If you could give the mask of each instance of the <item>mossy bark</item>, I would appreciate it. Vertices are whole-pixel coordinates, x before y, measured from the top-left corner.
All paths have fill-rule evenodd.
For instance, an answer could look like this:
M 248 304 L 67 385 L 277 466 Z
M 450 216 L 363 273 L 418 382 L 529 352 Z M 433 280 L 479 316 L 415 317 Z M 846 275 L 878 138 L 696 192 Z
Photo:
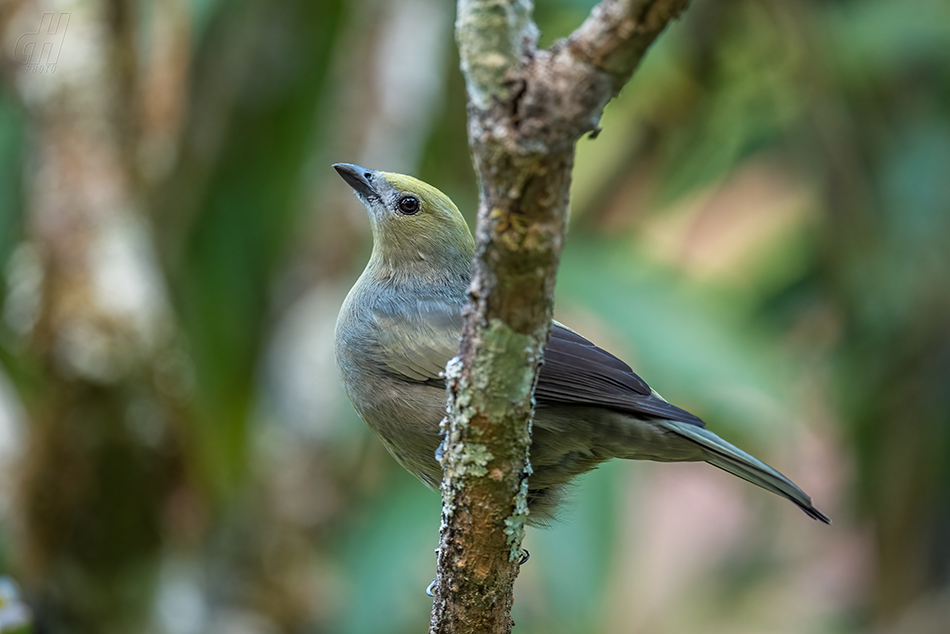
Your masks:
M 447 367 L 449 402 L 443 451 L 443 520 L 430 633 L 510 632 L 512 589 L 520 558 L 530 466 L 528 454 L 534 387 L 550 328 L 556 271 L 566 231 L 575 142 L 585 133 L 596 131 L 604 105 L 625 85 L 651 42 L 689 0 L 604 0 L 572 36 L 543 51 L 536 48 L 538 30 L 531 17 L 532 5 L 528 0 L 458 0 L 457 38 L 469 97 L 469 140 L 481 185 L 470 301 L 459 355 Z

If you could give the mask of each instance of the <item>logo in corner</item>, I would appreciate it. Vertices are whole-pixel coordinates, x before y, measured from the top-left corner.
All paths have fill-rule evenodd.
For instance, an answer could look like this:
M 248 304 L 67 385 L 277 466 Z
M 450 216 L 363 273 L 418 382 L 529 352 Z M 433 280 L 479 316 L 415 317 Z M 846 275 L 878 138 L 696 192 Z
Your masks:
M 20 63 L 27 66 L 29 72 L 36 74 L 53 74 L 61 52 L 70 18 L 71 13 L 43 13 L 37 32 L 26 32 L 18 38 L 14 51 L 14 58 Z

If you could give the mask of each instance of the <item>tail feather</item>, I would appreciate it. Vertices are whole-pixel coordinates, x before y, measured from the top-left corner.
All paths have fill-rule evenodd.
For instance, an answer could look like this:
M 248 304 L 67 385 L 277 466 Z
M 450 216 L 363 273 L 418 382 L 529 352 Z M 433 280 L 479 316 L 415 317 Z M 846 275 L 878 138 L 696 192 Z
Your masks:
M 790 480 L 781 473 L 702 427 L 677 421 L 664 420 L 663 424 L 669 430 L 699 445 L 703 450 L 707 462 L 732 474 L 791 501 L 801 508 L 809 516 L 830 525 L 831 519 L 815 508 L 809 496 Z

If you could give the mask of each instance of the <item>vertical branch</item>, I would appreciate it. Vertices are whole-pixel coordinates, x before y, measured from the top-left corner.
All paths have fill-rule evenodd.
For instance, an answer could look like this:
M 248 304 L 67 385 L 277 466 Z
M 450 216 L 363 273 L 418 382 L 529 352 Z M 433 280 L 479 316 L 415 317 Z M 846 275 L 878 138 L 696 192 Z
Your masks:
M 447 367 L 450 417 L 444 445 L 443 515 L 437 581 L 430 632 L 510 632 L 510 610 L 527 506 L 528 455 L 533 385 L 550 321 L 551 300 L 544 295 L 544 270 L 540 276 L 501 273 L 504 290 L 489 292 L 499 282 L 487 260 L 508 269 L 519 262 L 513 255 L 524 238 L 525 224 L 510 227 L 510 240 L 502 243 L 498 219 L 512 218 L 510 206 L 521 198 L 518 188 L 511 199 L 505 197 L 506 206 L 492 214 L 494 196 L 481 195 L 474 276 L 460 355 Z M 531 3 L 522 0 L 514 2 L 459 1 L 458 5 L 457 34 L 471 110 L 486 111 L 511 98 L 518 88 L 509 75 L 519 66 L 523 50 L 534 50 L 537 30 L 530 16 Z M 487 300 L 506 300 L 523 298 L 525 304 L 508 312 L 516 317 L 514 326 L 488 311 Z M 536 240 L 533 258 L 553 268 L 557 254 L 550 241 Z M 553 234 L 561 234 L 563 219 L 554 217 Z M 540 313 L 523 316 L 521 308 Z M 474 126 L 479 119 L 472 117 L 469 124 Z
M 517 573 L 530 486 L 529 450 L 533 389 L 550 328 L 556 272 L 565 234 L 575 143 L 584 133 L 595 130 L 604 106 L 626 83 L 654 38 L 687 5 L 687 0 L 603 0 L 573 35 L 545 50 L 536 50 L 537 34 L 530 0 L 458 0 L 457 37 L 469 101 L 469 140 L 481 186 L 470 298 L 459 356 L 448 365 L 449 417 L 444 426 L 443 464 L 443 516 L 435 596 L 429 632 L 510 632 L 513 583 Z

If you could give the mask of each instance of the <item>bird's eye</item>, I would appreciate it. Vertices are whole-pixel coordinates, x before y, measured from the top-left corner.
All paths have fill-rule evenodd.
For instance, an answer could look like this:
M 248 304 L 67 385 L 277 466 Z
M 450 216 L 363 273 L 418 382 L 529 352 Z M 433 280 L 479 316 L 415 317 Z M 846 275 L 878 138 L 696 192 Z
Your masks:
M 398 207 L 401 212 L 405 214 L 410 215 L 417 213 L 420 209 L 420 201 L 414 196 L 408 195 L 400 198 L 398 202 Z

